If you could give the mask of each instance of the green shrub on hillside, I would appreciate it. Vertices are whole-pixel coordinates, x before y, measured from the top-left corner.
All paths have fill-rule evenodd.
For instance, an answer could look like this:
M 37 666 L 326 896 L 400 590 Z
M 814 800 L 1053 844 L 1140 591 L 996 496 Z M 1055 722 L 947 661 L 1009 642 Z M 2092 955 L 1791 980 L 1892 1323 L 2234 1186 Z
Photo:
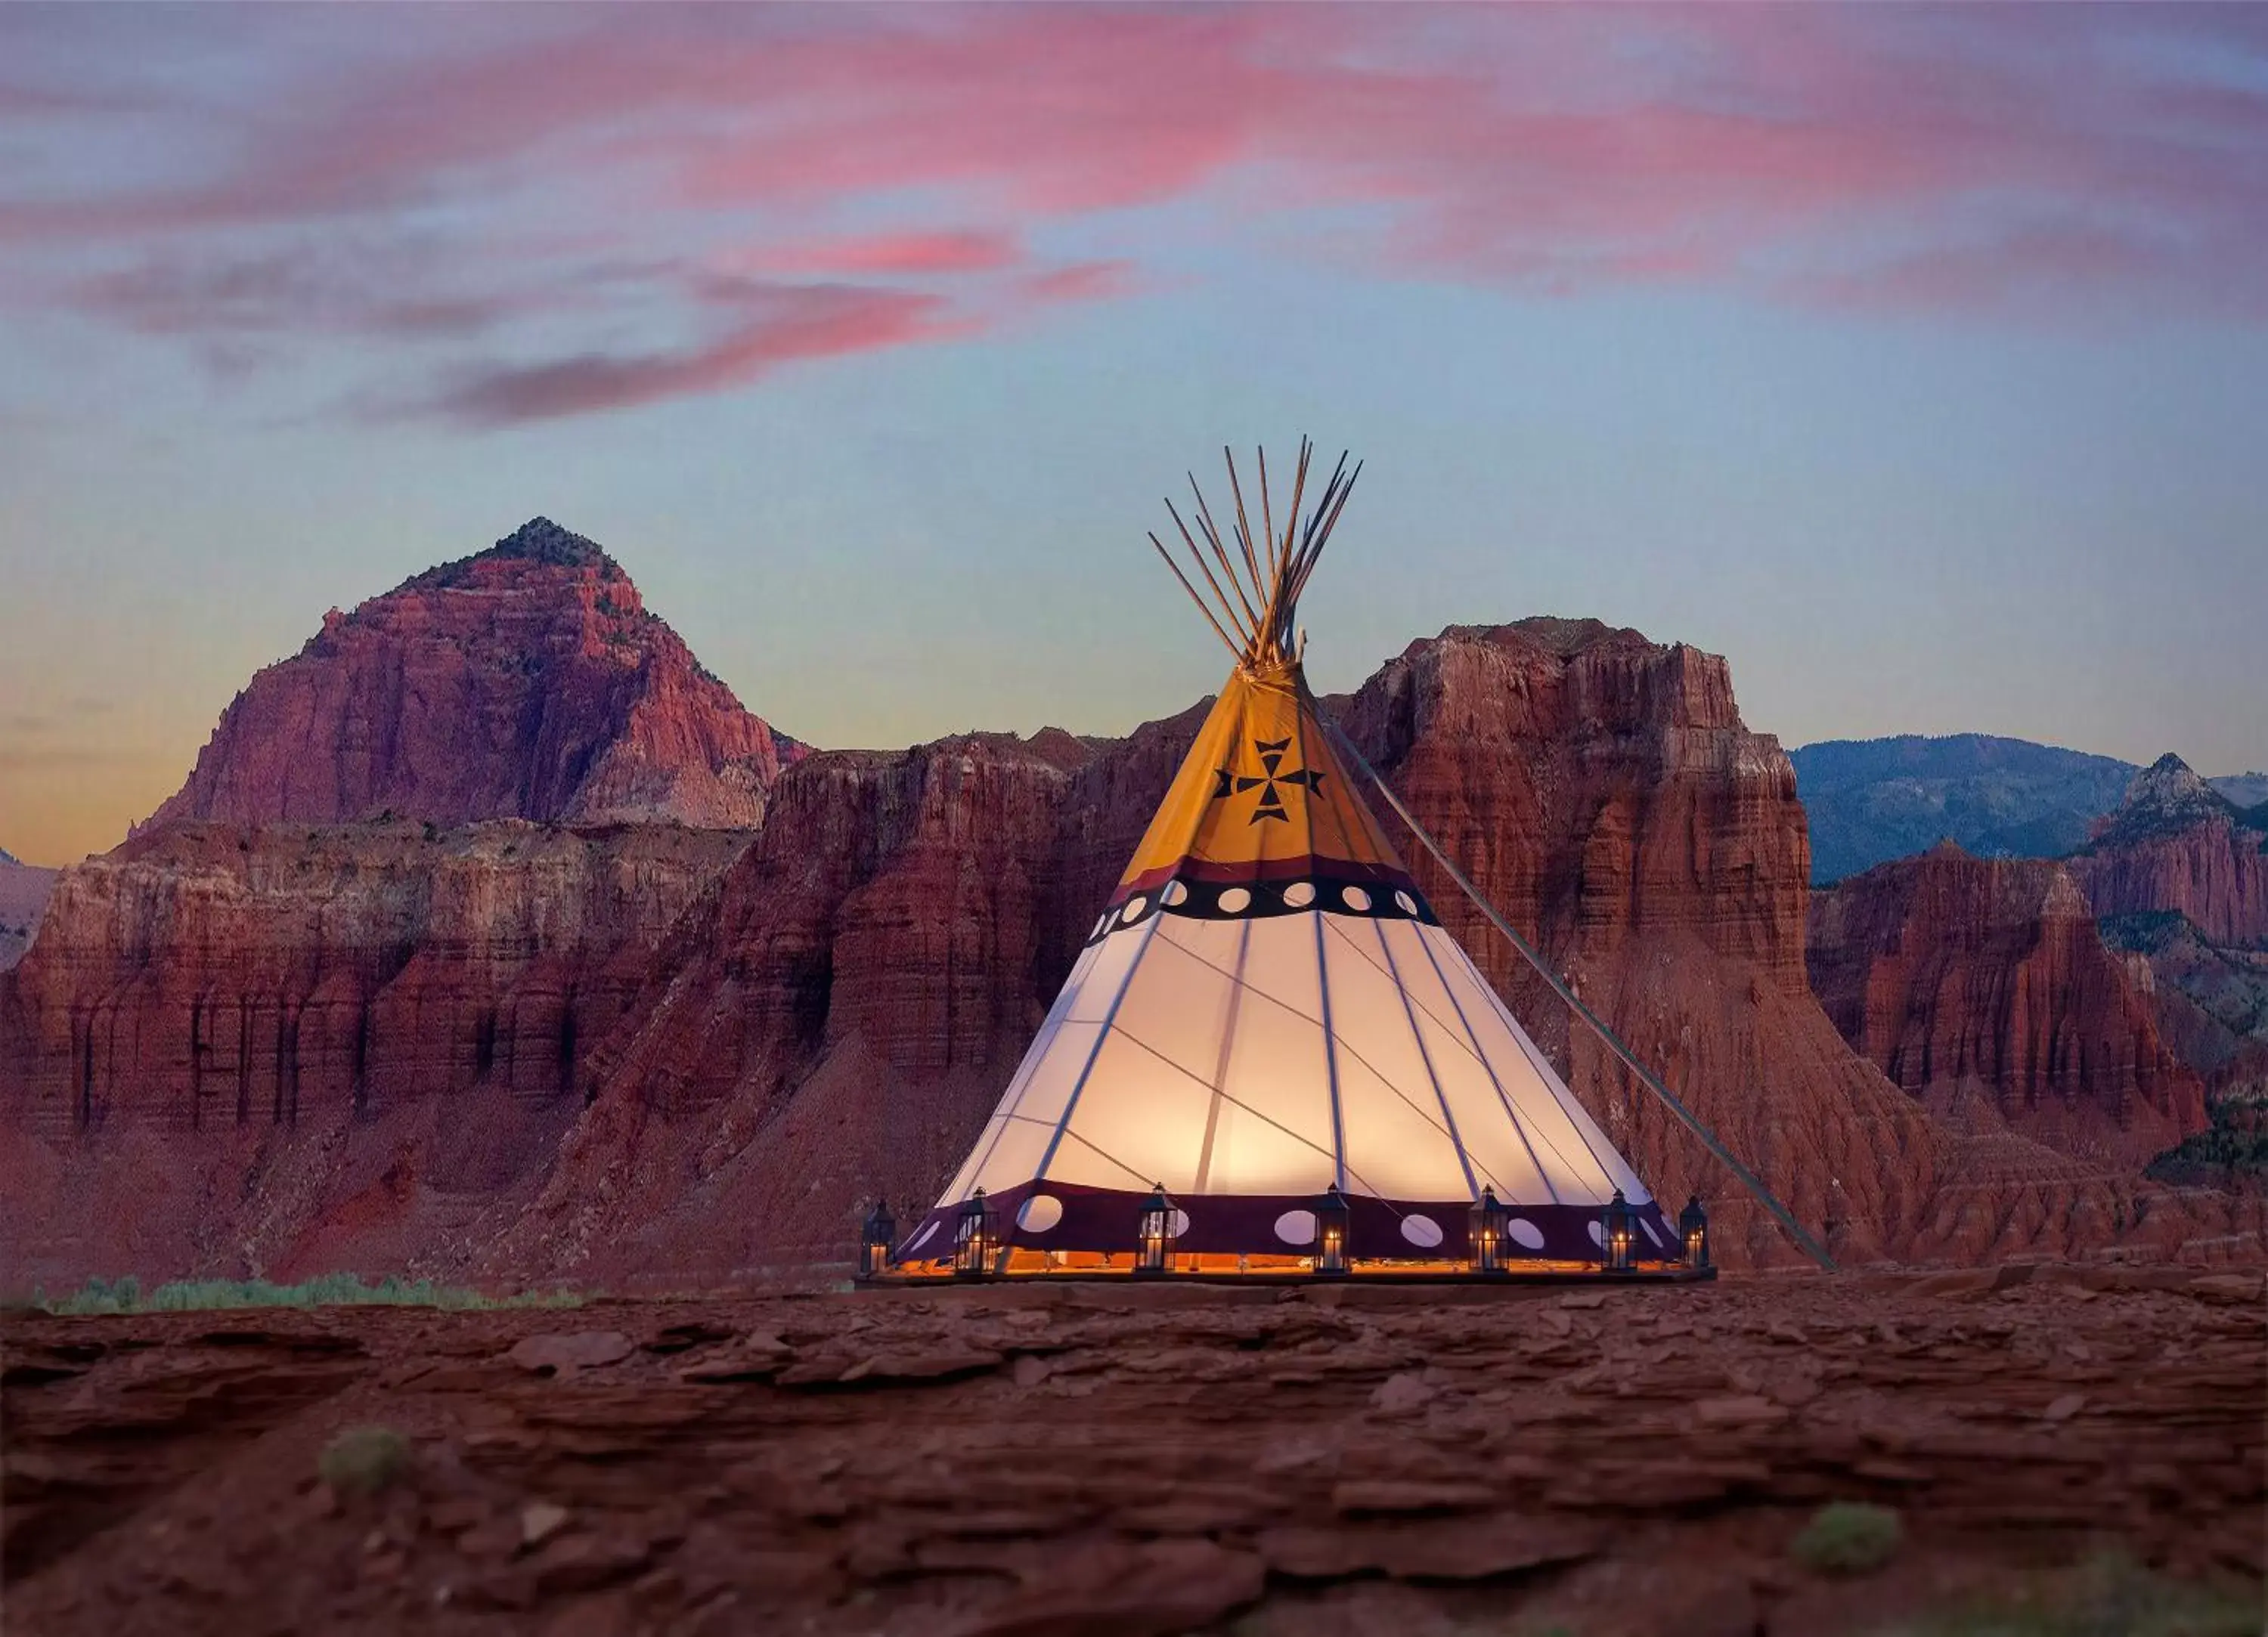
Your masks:
M 1903 1544 L 1903 1527 L 1896 1511 L 1865 1503 L 1835 1502 L 1821 1508 L 1790 1546 L 1791 1555 L 1805 1567 L 1822 1574 L 1845 1575 L 1869 1573 L 1887 1564 Z

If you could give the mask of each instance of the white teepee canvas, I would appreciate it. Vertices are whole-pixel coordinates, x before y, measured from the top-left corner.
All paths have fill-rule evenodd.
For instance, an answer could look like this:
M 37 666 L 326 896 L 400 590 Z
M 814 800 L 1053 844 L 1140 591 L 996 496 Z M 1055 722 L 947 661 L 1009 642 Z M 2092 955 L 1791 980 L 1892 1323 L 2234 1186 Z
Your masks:
M 1675 1233 L 1644 1186 L 1433 914 L 1331 749 L 1289 639 L 1297 595 L 1352 481 L 1335 477 L 1298 540 L 1292 523 L 1257 552 L 1238 507 L 1241 575 L 1200 503 L 1199 521 L 1219 567 L 1239 588 L 1209 607 L 1238 663 L 1014 1077 L 954 1179 L 898 1245 L 900 1259 L 916 1267 L 952 1259 L 960 1208 L 981 1188 L 992 1212 L 998 1244 L 1012 1255 L 1130 1253 L 1141 1202 L 1161 1185 L 1178 1213 L 1176 1252 L 1204 1258 L 1299 1259 L 1312 1248 L 1316 1197 L 1335 1185 L 1349 1204 L 1348 1247 L 1355 1259 L 1461 1260 L 1468 1255 L 1468 1210 L 1486 1189 L 1506 1208 L 1512 1255 L 1586 1263 L 1600 1256 L 1602 1208 L 1618 1189 L 1634 1211 L 1640 1260 L 1674 1259 Z

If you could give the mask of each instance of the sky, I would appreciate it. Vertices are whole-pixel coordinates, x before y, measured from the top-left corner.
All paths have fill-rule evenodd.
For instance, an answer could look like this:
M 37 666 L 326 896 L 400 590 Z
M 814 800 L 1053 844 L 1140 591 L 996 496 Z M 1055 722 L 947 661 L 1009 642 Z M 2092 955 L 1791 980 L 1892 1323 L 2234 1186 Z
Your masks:
M 49 7 L 0 5 L 0 848 L 48 863 L 109 848 L 178 785 L 235 690 L 345 608 L 544 514 L 601 542 L 751 709 L 821 745 L 904 745 L 971 727 L 1120 733 L 1214 689 L 1226 657 L 1149 551 L 1167 495 L 1219 471 L 1222 444 L 1353 448 L 1366 469 L 1303 606 L 1313 680 L 1337 690 L 1443 625 L 1587 614 L 1728 656 L 1746 722 L 1789 743 L 1903 732 L 2002 732 L 2146 761 L 2172 748 L 2210 774 L 2268 764 L 2268 7 Z

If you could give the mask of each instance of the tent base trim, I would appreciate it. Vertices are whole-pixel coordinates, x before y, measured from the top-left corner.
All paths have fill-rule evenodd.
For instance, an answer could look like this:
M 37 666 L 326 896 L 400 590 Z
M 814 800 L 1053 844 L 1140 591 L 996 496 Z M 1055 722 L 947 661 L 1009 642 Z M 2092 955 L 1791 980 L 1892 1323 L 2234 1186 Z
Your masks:
M 1529 1264 L 1492 1274 L 1449 1265 L 1416 1268 L 1357 1263 L 1344 1275 L 1322 1275 L 1305 1267 L 1255 1270 L 1170 1268 L 1163 1273 L 1137 1272 L 1130 1253 L 1107 1266 L 1014 1266 L 978 1274 L 960 1274 L 949 1264 L 923 1263 L 904 1266 L 857 1281 L 861 1288 L 924 1288 L 969 1283 L 1118 1283 L 1150 1288 L 1239 1285 L 1289 1287 L 1397 1286 L 1527 1287 L 1579 1284 L 1607 1286 L 1712 1282 L 1719 1276 L 1714 1266 L 1693 1269 L 1676 1264 L 1647 1265 L 1624 1271 L 1609 1270 L 1596 1264 L 1568 1265 Z
M 987 1194 L 989 1242 L 996 1251 L 1130 1254 L 1135 1250 L 1138 1220 L 1149 1193 L 1039 1179 Z M 1182 1219 L 1174 1236 L 1178 1253 L 1300 1262 L 1313 1255 L 1315 1194 L 1189 1194 L 1172 1197 Z M 1395 1200 L 1348 1193 L 1347 1252 L 1353 1261 L 1466 1266 L 1472 1259 L 1469 1230 L 1471 1200 Z M 1602 1259 L 1602 1207 L 1502 1200 L 1508 1221 L 1507 1265 L 1596 1266 Z M 953 1262 L 964 1202 L 945 1202 L 932 1208 L 893 1249 L 900 1264 Z M 1679 1234 L 1655 1201 L 1631 1202 L 1636 1261 L 1643 1265 L 1682 1265 Z

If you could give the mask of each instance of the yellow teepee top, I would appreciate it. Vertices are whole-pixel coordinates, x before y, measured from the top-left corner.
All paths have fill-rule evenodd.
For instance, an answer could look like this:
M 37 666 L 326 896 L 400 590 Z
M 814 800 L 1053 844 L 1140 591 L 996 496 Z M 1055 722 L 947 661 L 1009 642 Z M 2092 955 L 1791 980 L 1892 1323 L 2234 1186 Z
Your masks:
M 1256 672 L 1241 664 L 1228 678 L 1119 884 L 1118 895 L 1147 890 L 1175 877 L 1217 883 L 1263 881 L 1311 877 L 1407 885 L 1400 861 L 1327 741 L 1296 663 Z
M 1210 597 L 1185 573 L 1153 532 L 1152 542 L 1235 657 L 1236 664 L 1119 884 L 1114 902 L 1175 878 L 1214 883 L 1281 881 L 1301 878 L 1408 887 L 1408 874 L 1327 741 L 1295 650 L 1297 602 L 1361 469 L 1347 473 L 1345 455 L 1303 523 L 1300 511 L 1313 446 L 1302 439 L 1289 517 L 1279 536 L 1274 527 L 1263 453 L 1260 459 L 1260 503 L 1265 535 L 1256 547 L 1233 456 L 1228 458 L 1235 550 L 1229 550 L 1193 477 L 1197 523 L 1211 560 L 1168 499 L 1167 503 Z

